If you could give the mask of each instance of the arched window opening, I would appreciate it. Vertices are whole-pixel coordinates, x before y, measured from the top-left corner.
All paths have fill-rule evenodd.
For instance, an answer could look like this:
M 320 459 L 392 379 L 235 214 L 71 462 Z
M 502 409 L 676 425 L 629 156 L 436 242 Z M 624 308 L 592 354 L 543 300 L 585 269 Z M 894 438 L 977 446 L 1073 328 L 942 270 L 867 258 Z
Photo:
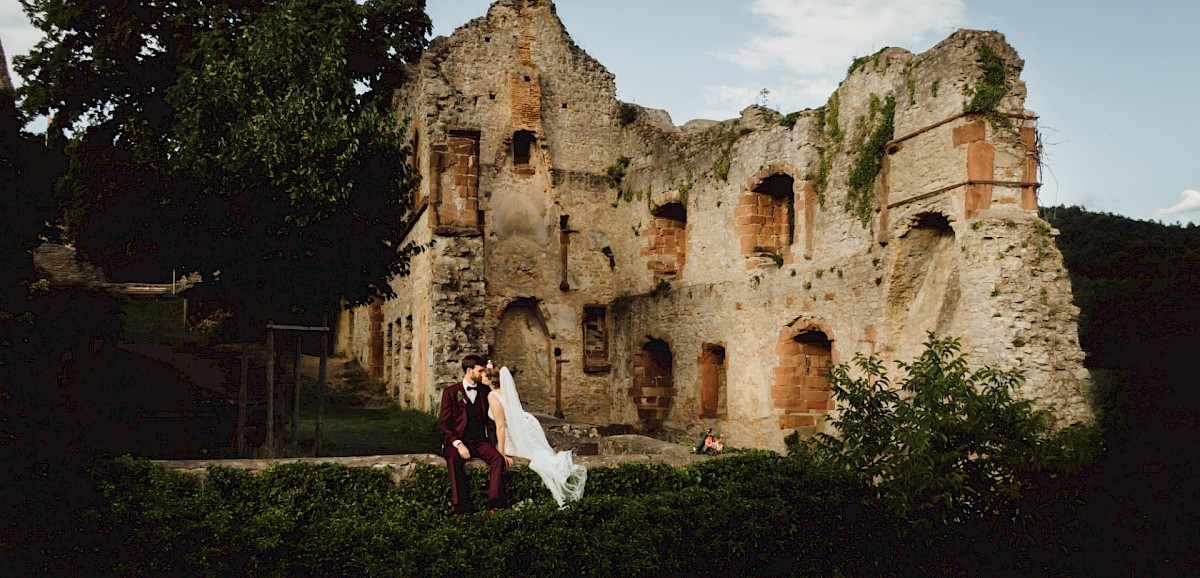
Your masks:
M 794 178 L 788 174 L 776 173 L 763 179 L 749 191 L 742 194 L 737 214 L 738 233 L 741 240 L 743 254 L 747 256 L 768 255 L 787 258 L 795 236 Z

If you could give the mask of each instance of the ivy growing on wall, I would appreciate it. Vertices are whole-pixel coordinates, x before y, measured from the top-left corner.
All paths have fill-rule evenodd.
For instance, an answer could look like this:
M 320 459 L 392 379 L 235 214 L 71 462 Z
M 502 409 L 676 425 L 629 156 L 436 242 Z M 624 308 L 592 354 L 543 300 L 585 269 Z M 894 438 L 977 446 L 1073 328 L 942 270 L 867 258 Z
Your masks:
M 731 165 L 731 161 L 729 152 L 727 149 L 722 155 L 715 160 L 713 166 L 713 173 L 714 177 L 723 181 L 727 180 Z
M 813 186 L 819 205 L 824 208 L 826 191 L 828 186 L 828 180 L 832 165 L 833 156 L 840 150 L 845 134 L 840 130 L 839 119 L 840 98 L 839 93 L 835 91 L 825 106 L 821 109 L 818 119 L 818 125 L 822 136 L 826 142 L 826 146 L 817 148 L 820 156 L 816 174 L 808 174 L 808 179 L 813 181 Z
M 621 185 L 627 169 L 631 161 L 630 157 L 620 156 L 613 164 L 606 168 L 605 172 L 606 183 L 609 188 L 618 189 Z
M 845 208 L 860 218 L 864 226 L 869 223 L 875 198 L 875 181 L 882 167 L 886 144 L 894 137 L 894 124 L 895 98 L 889 94 L 882 103 L 875 94 L 871 94 L 868 117 L 859 120 L 863 138 L 856 150 L 856 159 L 851 168 L 848 181 L 848 193 Z
M 971 99 L 964 104 L 964 112 L 982 114 L 987 118 L 994 129 L 1012 128 L 1012 120 L 996 110 L 1008 91 L 1007 78 L 1007 68 L 1002 58 L 991 45 L 982 42 L 978 48 L 977 54 L 985 75 L 978 84 L 966 87 L 966 95 Z

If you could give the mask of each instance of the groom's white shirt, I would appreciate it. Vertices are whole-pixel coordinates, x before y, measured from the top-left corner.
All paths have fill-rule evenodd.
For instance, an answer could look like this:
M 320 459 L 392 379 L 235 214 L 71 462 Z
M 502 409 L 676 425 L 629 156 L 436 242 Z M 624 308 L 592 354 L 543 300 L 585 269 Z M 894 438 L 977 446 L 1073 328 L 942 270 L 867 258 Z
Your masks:
M 470 403 L 474 403 L 478 394 L 477 390 L 469 389 L 475 386 L 475 383 L 469 380 L 464 378 L 463 382 L 462 382 L 467 395 L 470 401 Z

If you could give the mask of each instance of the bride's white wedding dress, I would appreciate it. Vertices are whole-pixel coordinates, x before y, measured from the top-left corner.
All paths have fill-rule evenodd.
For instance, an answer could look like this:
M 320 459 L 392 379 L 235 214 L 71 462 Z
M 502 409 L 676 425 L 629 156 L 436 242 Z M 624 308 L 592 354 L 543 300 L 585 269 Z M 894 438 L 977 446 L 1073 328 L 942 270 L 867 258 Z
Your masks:
M 578 500 L 582 497 L 588 471 L 584 466 L 573 463 L 572 451 L 555 451 L 548 442 L 545 433 L 536 417 L 524 411 L 511 374 L 507 367 L 501 367 L 500 372 L 500 397 L 504 411 L 507 430 L 505 451 L 507 455 L 521 457 L 530 460 L 529 467 L 537 472 L 561 508 L 566 502 Z

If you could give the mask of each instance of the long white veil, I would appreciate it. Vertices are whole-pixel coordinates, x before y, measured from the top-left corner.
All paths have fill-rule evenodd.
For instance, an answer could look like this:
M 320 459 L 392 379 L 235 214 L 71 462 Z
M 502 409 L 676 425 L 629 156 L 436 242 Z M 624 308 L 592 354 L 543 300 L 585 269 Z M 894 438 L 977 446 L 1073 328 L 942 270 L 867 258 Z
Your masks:
M 568 451 L 555 452 L 548 442 L 545 433 L 536 417 L 524 411 L 511 374 L 507 367 L 501 367 L 500 372 L 500 396 L 506 419 L 507 430 L 506 443 L 506 454 L 530 459 L 530 468 L 538 473 L 560 507 L 569 501 L 575 501 L 582 497 L 587 475 L 586 467 L 573 463 L 572 452 Z

